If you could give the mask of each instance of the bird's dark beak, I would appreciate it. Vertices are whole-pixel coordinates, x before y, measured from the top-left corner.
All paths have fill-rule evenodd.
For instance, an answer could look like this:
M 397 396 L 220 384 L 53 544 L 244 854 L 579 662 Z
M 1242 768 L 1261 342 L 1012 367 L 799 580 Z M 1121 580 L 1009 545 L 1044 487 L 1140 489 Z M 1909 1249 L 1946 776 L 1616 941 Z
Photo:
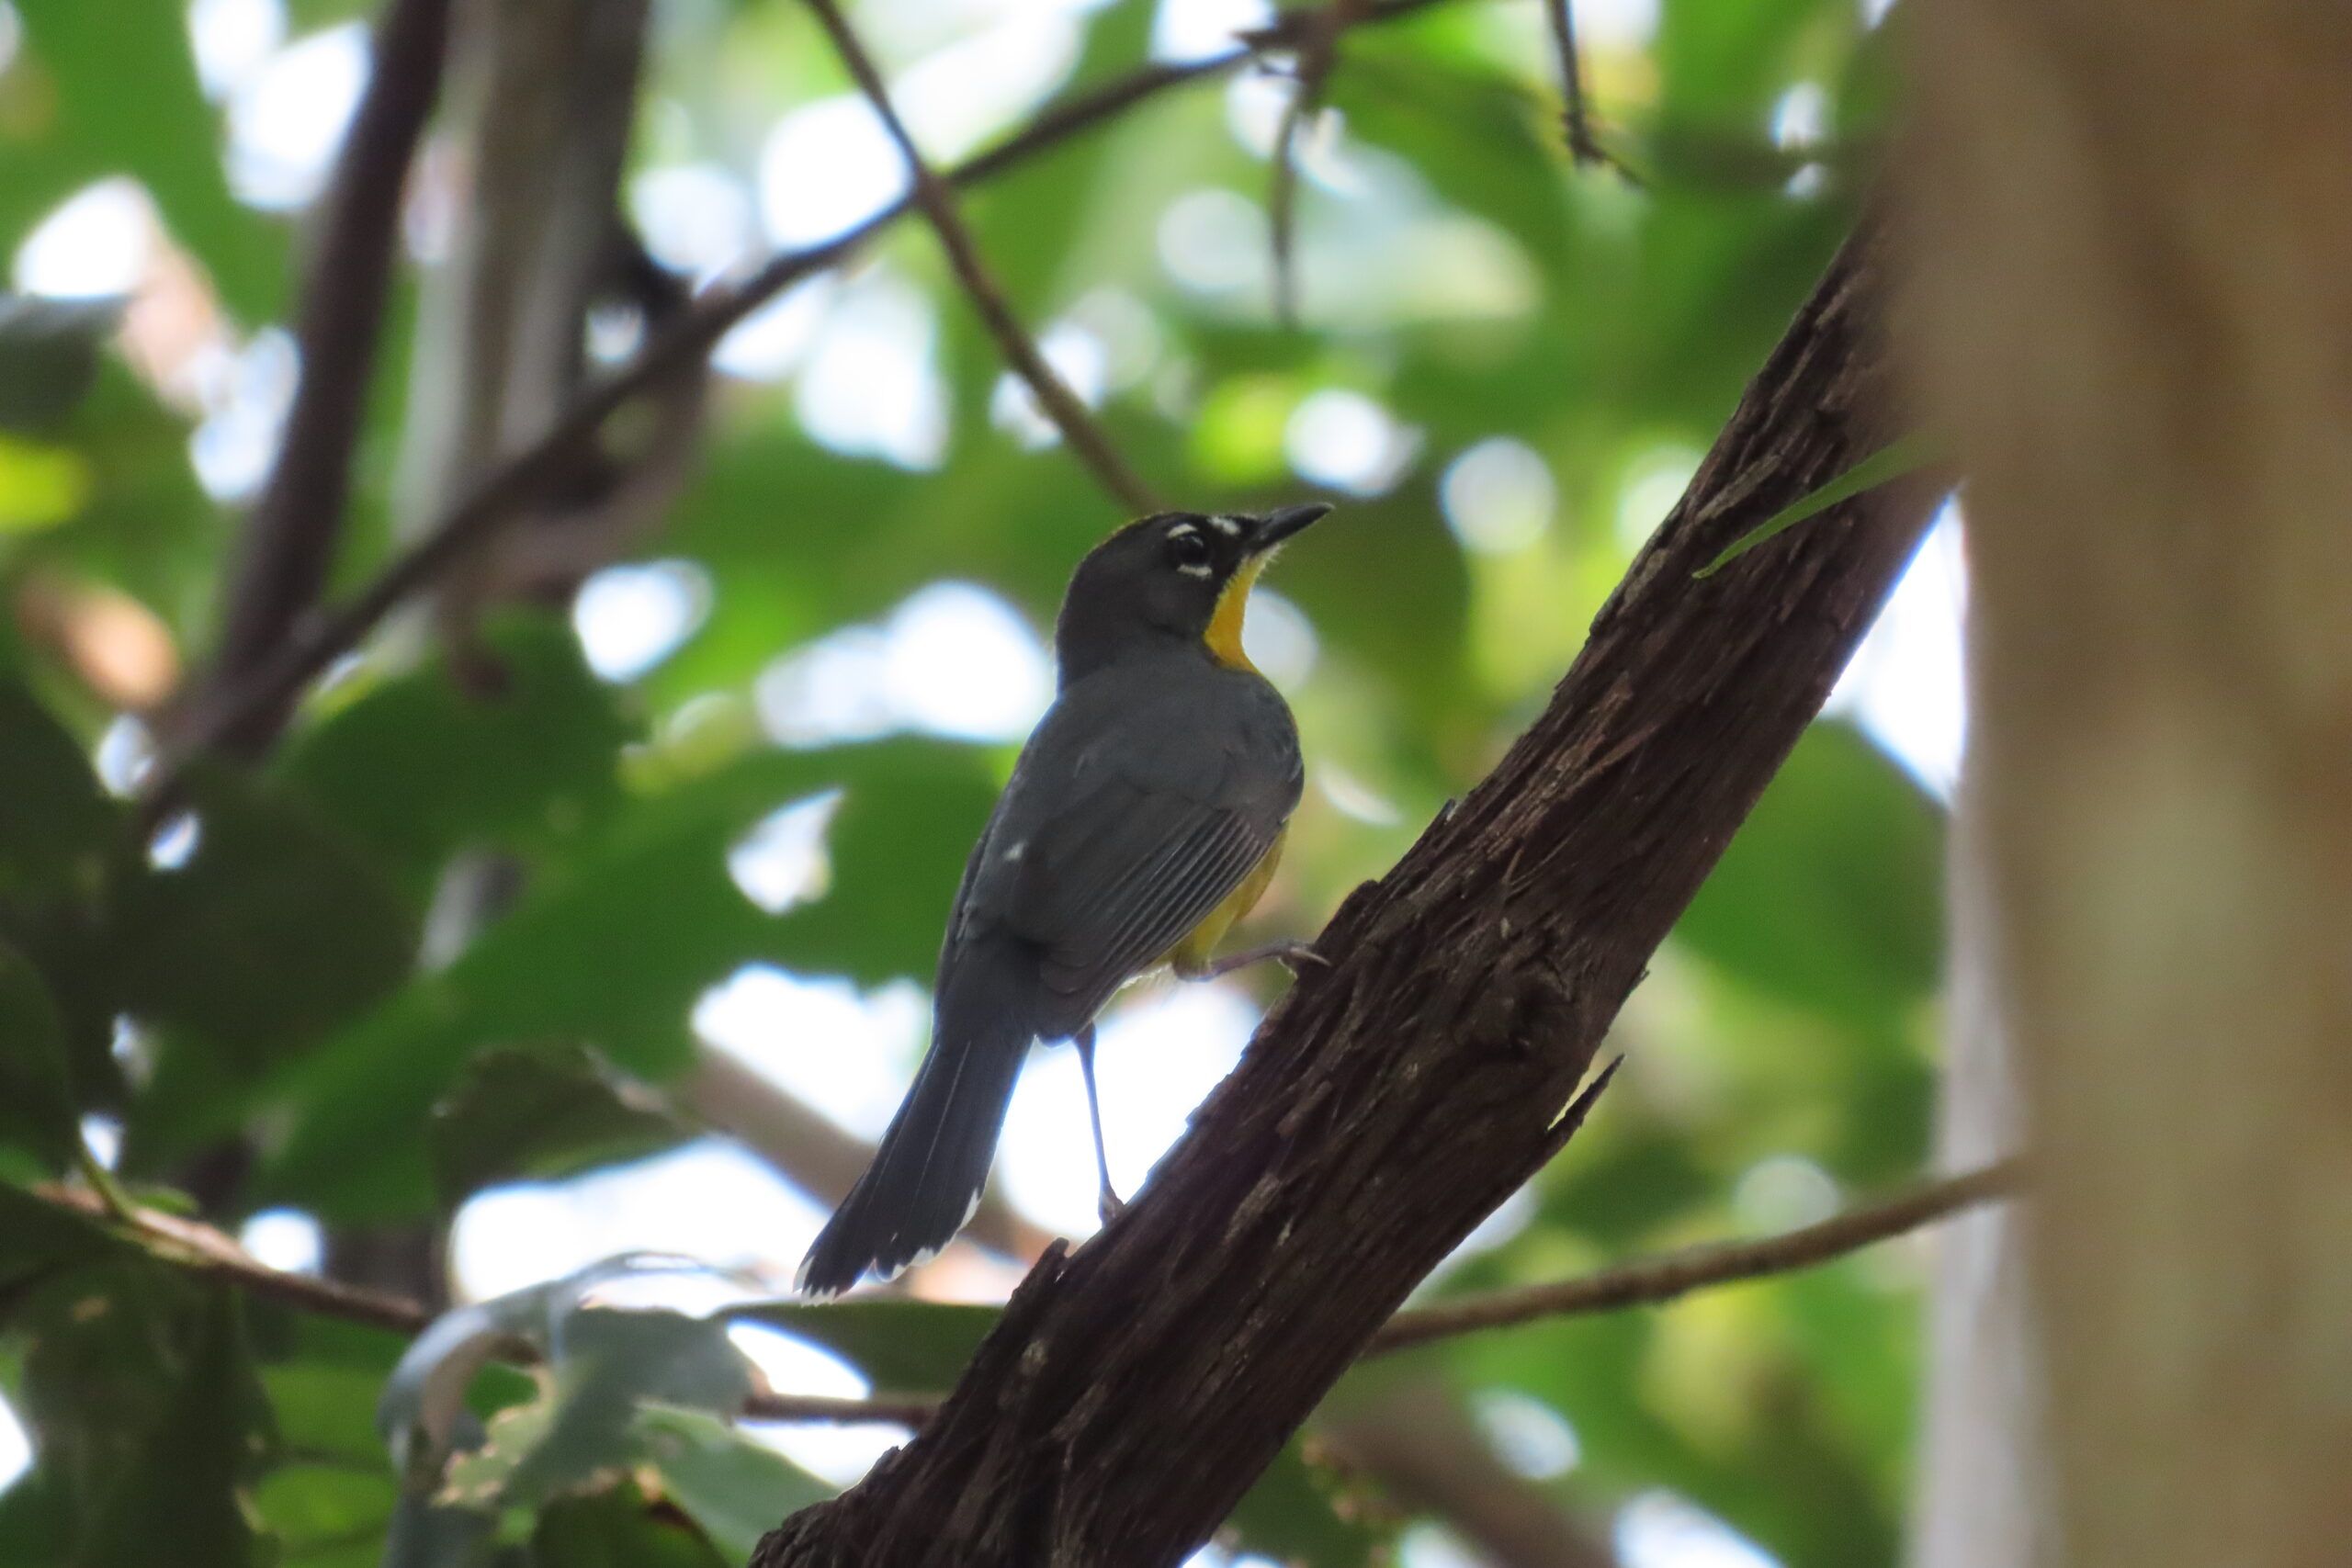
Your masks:
M 1271 550 L 1302 531 L 1332 510 L 1330 503 L 1312 502 L 1277 510 L 1263 516 L 1247 541 L 1247 548 L 1252 556 Z

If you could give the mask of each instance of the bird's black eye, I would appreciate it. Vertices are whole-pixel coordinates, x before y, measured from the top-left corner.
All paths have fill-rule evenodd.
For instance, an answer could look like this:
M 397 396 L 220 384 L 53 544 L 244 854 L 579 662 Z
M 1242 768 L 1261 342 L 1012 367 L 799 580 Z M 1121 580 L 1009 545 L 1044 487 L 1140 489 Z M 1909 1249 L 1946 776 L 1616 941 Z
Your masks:
M 1211 554 L 1209 546 L 1197 531 L 1186 527 L 1171 533 L 1168 537 L 1166 547 L 1169 561 L 1181 570 L 1191 569 L 1196 572 L 1203 571 L 1208 565 Z

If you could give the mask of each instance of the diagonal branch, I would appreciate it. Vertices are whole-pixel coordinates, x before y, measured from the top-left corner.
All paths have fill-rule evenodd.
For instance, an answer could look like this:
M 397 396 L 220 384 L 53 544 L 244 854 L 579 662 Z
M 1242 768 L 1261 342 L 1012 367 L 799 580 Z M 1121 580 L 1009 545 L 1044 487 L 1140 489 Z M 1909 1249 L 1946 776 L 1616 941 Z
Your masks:
M 1939 496 L 1932 484 L 1903 483 L 1844 502 L 1822 528 L 1786 536 L 1702 583 L 1690 575 L 1732 539 L 1883 445 L 1901 420 L 1896 378 L 1878 331 L 1884 243 L 1871 222 L 1838 254 L 1746 394 L 1682 499 L 1604 607 L 1549 706 L 1484 783 L 1434 823 L 1392 873 L 1351 895 L 1316 944 L 1333 963 L 1300 977 L 1138 1197 L 1086 1247 L 1033 1269 L 938 1416 L 847 1494 L 795 1516 L 761 1543 L 756 1568 L 888 1568 L 933 1562 L 1005 1568 L 1057 1562 L 1175 1564 L 1204 1540 L 1428 1271 L 1557 1150 L 1596 1049 L 1655 952 L 1835 682 L 1923 532 Z
M 440 90 L 452 0 L 392 0 L 373 39 L 374 68 L 339 155 L 296 330 L 301 372 L 273 468 L 239 539 L 209 687 L 235 687 L 267 662 L 323 592 L 343 531 L 350 482 L 397 250 L 404 189 L 413 156 Z M 210 740 L 243 750 L 263 750 L 283 716 L 281 702 L 251 705 Z
M 199 695 L 167 740 L 145 790 L 146 816 L 175 796 L 187 763 L 266 715 L 292 703 L 303 688 L 375 629 L 393 609 L 435 582 L 449 567 L 521 514 L 573 468 L 576 457 L 616 412 L 701 361 L 729 331 L 791 285 L 846 262 L 914 208 L 912 198 L 901 199 L 830 242 L 775 255 L 741 284 L 712 291 L 650 341 L 627 367 L 578 396 L 547 431 L 497 467 L 345 604 L 297 621 L 266 658 Z M 944 176 L 957 188 L 982 185 L 1171 89 L 1229 73 L 1266 50 L 1295 42 L 1314 14 L 1294 12 L 1227 51 L 1188 63 L 1149 65 L 1042 113 L 1026 129 Z M 1360 17 L 1366 26 L 1412 16 L 1444 0 L 1374 0 Z
M 1050 366 L 1012 309 L 1002 288 L 987 267 L 972 232 L 959 212 L 954 190 L 928 164 L 895 107 L 876 65 L 833 0 L 806 0 L 907 164 L 913 201 L 935 232 L 954 273 L 1007 362 L 1031 389 L 1043 411 L 1102 487 L 1131 512 L 1139 514 L 1159 511 L 1159 502 L 1118 452 L 1080 400 Z

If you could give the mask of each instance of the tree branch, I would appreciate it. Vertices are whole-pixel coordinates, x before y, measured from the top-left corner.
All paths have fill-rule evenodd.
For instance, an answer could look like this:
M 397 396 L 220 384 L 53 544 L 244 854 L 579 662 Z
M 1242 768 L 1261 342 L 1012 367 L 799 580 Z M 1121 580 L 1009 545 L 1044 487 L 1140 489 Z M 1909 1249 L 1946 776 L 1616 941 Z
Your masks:
M 1908 1192 L 1781 1235 L 1751 1241 L 1717 1243 L 1631 1262 L 1556 1283 L 1481 1294 L 1431 1307 L 1396 1313 L 1364 1348 L 1368 1358 L 1446 1337 L 1551 1317 L 1591 1314 L 1666 1302 L 1704 1288 L 1804 1269 L 1939 1221 L 1960 1210 L 2012 1195 L 2020 1186 L 2021 1161 L 2011 1159 L 1957 1177 L 1921 1184 Z M 232 1236 L 209 1225 L 134 1204 L 117 1213 L 99 1192 L 46 1184 L 32 1190 L 36 1198 L 76 1213 L 130 1228 L 133 1238 L 154 1257 L 300 1309 L 413 1336 L 432 1316 L 422 1304 L 394 1293 L 274 1269 L 252 1257 Z M 938 1406 L 932 1399 L 860 1400 L 764 1394 L 746 1408 L 753 1419 L 923 1424 Z
M 301 370 L 271 472 L 242 533 L 208 688 L 236 688 L 271 660 L 292 630 L 320 600 L 341 537 L 350 484 L 398 243 L 407 175 L 440 89 L 452 0 L 391 0 L 373 39 L 373 70 L 339 154 L 296 332 Z M 283 698 L 246 705 L 206 740 L 246 750 L 262 749 L 283 717 Z
M 376 628 L 391 610 L 434 581 L 445 570 L 519 514 L 571 468 L 574 457 L 616 412 L 703 358 L 729 330 L 790 285 L 845 262 L 914 208 L 910 197 L 893 204 L 840 236 L 813 247 L 778 254 L 740 285 L 714 290 L 647 344 L 628 367 L 581 394 L 542 435 L 501 464 L 344 605 L 298 621 L 265 659 L 200 696 L 165 741 L 145 790 L 146 817 L 175 796 L 188 761 L 218 747 L 256 718 L 290 704 L 306 685 Z M 1225 74 L 1255 58 L 1260 50 L 1290 44 L 1315 14 L 1294 11 L 1226 52 L 1187 63 L 1151 65 L 1042 113 L 1027 129 L 944 176 L 958 188 L 982 185 L 1171 88 Z M 1443 0 L 1375 0 L 1361 16 L 1366 25 L 1409 17 Z
M 1594 164 L 1609 167 L 1630 183 L 1639 186 L 1643 182 L 1637 175 L 1600 143 L 1591 130 L 1582 79 L 1581 55 L 1575 29 L 1572 0 L 1545 0 L 1545 12 L 1560 64 L 1564 102 L 1563 121 L 1566 145 L 1573 162 L 1579 166 Z
M 896 109 L 875 62 L 832 0 L 806 0 L 907 164 L 913 201 L 936 234 L 955 275 L 1006 361 L 1032 389 L 1040 406 L 1070 447 L 1109 493 L 1134 514 L 1160 511 L 1160 503 L 1122 457 L 1083 403 L 1048 363 L 1013 311 L 1001 285 L 988 269 L 975 238 L 959 213 L 953 189 L 930 167 Z
M 1383 1355 L 1438 1339 L 1555 1316 L 1589 1314 L 1670 1301 L 1696 1290 L 1804 1269 L 1934 1223 L 1957 1211 L 2014 1193 L 2021 1183 L 2021 1164 L 2013 1158 L 1956 1177 L 1929 1181 L 1892 1198 L 1770 1237 L 1702 1245 L 1555 1283 L 1491 1292 L 1395 1314 L 1374 1338 L 1365 1355 Z
M 253 1257 L 232 1237 L 215 1227 L 150 1208 L 133 1207 L 126 1217 L 113 1213 L 105 1200 L 96 1192 L 46 1184 L 30 1190 L 41 1201 L 99 1221 L 156 1259 L 232 1285 L 256 1296 L 322 1314 L 413 1337 L 426 1327 L 434 1314 L 421 1303 L 397 1293 L 270 1268 Z M 753 1396 L 741 1414 L 747 1419 L 783 1422 L 920 1425 L 936 1405 L 930 1400 L 871 1400 L 765 1393 Z
M 1692 575 L 1729 541 L 1882 446 L 1900 423 L 1895 381 L 1877 335 L 1881 241 L 1871 224 L 1840 253 L 1735 412 L 1686 493 L 1604 608 L 1549 707 L 1483 784 L 1430 827 L 1394 872 L 1350 897 L 1316 944 L 1334 964 L 1300 977 L 1135 1201 L 1083 1249 L 1033 1269 L 939 1415 L 847 1494 L 797 1515 L 762 1542 L 757 1568 L 1178 1562 L 1206 1537 L 1421 1278 L 1555 1153 L 1573 1124 L 1565 1114 L 1606 1030 L 1669 929 L 1833 684 L 1925 528 L 1938 495 L 1931 484 L 1898 483 L 1859 497 L 1702 582 Z
M 1268 195 L 1269 240 L 1272 264 L 1273 306 L 1277 321 L 1294 326 L 1298 316 L 1295 239 L 1297 185 L 1297 141 L 1326 93 L 1329 73 L 1336 62 L 1338 38 L 1358 18 L 1363 0 L 1335 0 L 1327 9 L 1308 14 L 1298 38 L 1295 85 L 1275 135 Z

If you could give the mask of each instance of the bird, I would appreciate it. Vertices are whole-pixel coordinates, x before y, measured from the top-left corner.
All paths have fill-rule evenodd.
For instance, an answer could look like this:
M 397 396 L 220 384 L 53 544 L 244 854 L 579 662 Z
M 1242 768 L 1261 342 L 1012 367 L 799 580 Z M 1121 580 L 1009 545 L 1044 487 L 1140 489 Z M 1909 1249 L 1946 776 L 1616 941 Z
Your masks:
M 1318 502 L 1256 514 L 1161 513 L 1127 524 L 1087 555 L 1074 572 L 1056 622 L 1057 696 L 1030 736 L 968 860 L 946 922 L 935 981 L 932 1043 L 869 1165 L 808 1249 L 797 1285 L 808 1296 L 836 1296 L 869 1274 L 887 1279 L 938 1252 L 978 1209 L 1017 1075 L 1034 1042 L 1072 1042 L 1083 1072 L 1105 1224 L 1120 1206 L 1109 1175 L 1094 1070 L 1095 1017 L 1123 985 L 1165 964 L 1182 978 L 1206 978 L 1272 957 L 1298 966 L 1318 960 L 1310 944 L 1283 941 L 1216 958 L 1215 948 L 1261 896 L 1274 872 L 1305 777 L 1296 726 L 1283 697 L 1243 653 L 1241 629 L 1250 588 L 1281 547 L 1331 510 Z

